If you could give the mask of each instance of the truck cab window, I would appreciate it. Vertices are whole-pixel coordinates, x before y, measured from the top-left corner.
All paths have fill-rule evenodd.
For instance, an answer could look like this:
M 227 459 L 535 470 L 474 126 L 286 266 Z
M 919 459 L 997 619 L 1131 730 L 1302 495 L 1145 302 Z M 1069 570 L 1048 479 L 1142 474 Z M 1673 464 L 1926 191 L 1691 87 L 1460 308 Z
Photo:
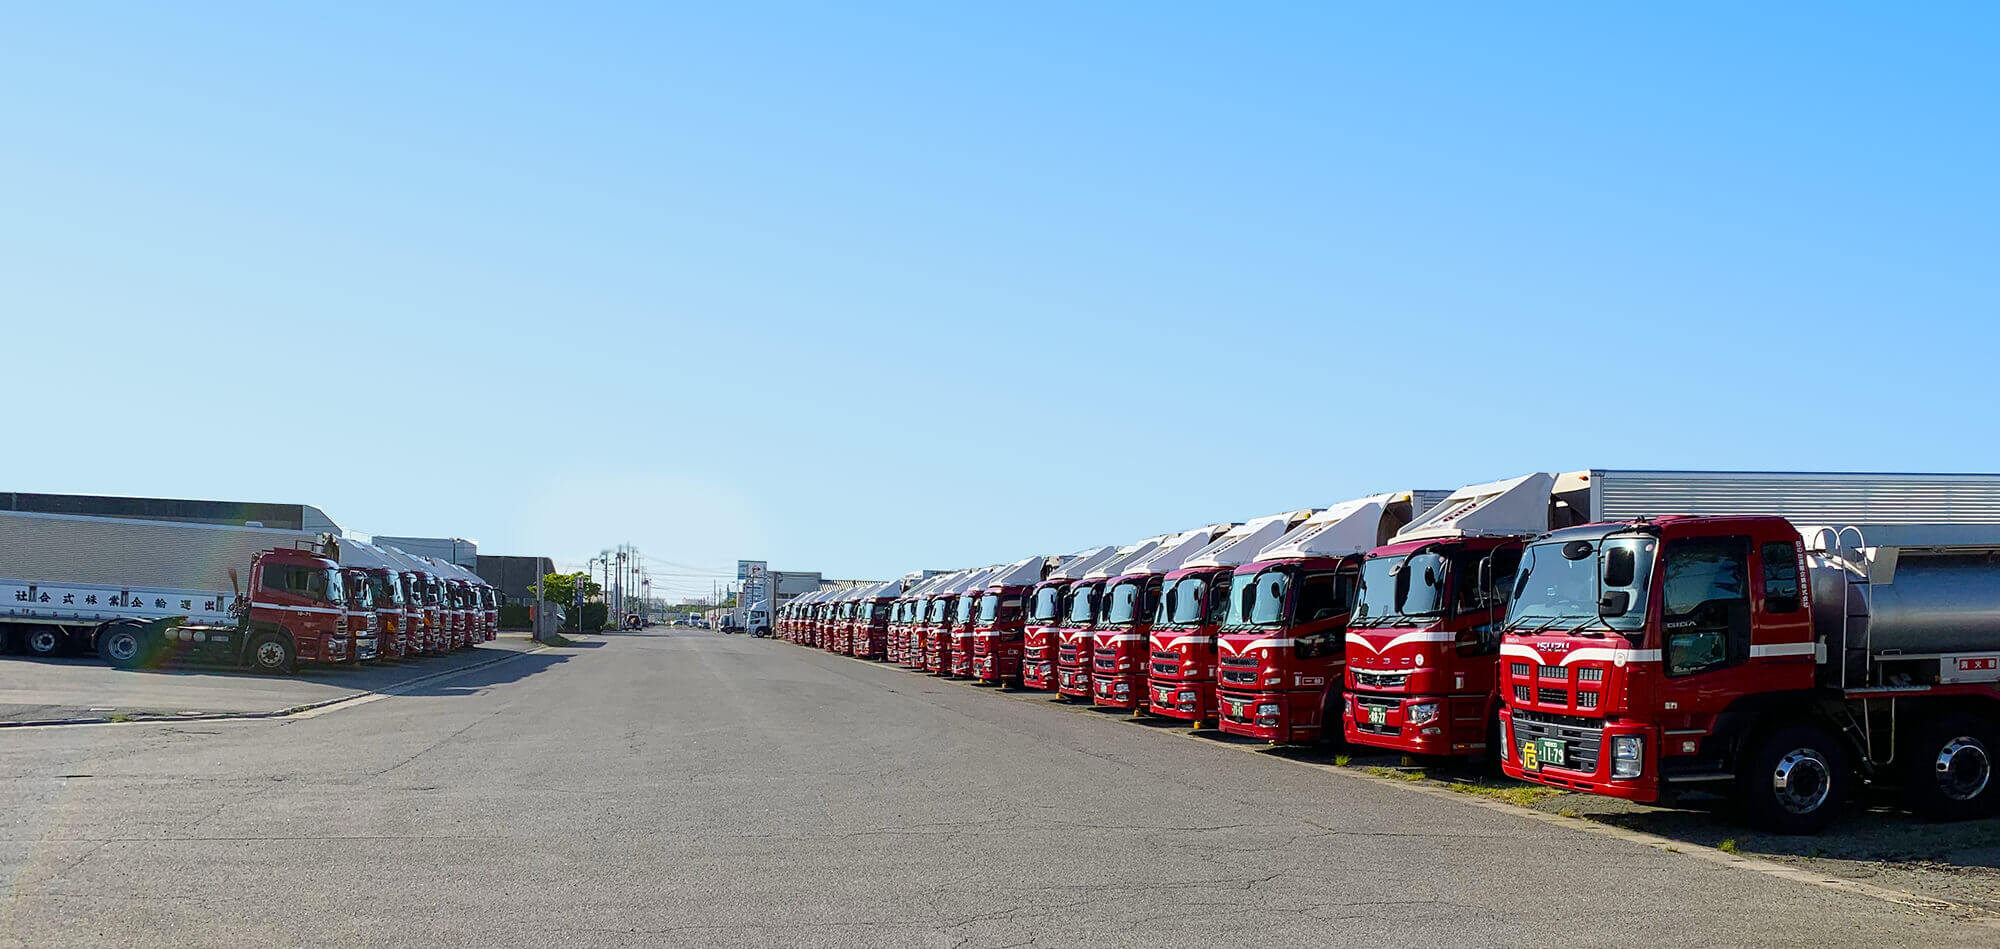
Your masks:
M 1771 542 L 1760 545 L 1764 612 L 1771 614 L 1794 613 L 1801 608 L 1802 600 L 1800 591 L 1797 546 L 1792 542 Z
M 1748 588 L 1748 537 L 1686 538 L 1667 545 L 1663 571 L 1662 610 L 1666 675 L 1683 676 L 1737 664 L 1747 659 L 1751 631 Z
M 1337 573 L 1329 572 L 1304 573 L 1299 579 L 1293 618 L 1295 623 L 1306 624 L 1331 619 L 1343 611 Z M 1340 648 L 1345 631 L 1329 629 L 1297 636 L 1295 640 L 1296 655 L 1300 658 L 1311 658 Z

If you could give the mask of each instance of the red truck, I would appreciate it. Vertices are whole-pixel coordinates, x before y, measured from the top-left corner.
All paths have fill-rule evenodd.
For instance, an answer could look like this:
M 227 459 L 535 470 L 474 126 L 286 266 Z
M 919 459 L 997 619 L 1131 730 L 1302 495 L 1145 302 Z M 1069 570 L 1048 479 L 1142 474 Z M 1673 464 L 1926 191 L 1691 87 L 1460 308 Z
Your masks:
M 1056 693 L 1063 699 L 1079 698 L 1088 701 L 1092 695 L 1093 635 L 1103 617 L 1104 595 L 1112 578 L 1121 574 L 1125 566 L 1152 553 L 1172 535 L 1158 535 L 1121 548 L 1114 556 L 1085 571 L 1070 587 L 1067 594 L 1068 605 L 1061 625 L 1057 628 Z
M 1154 714 L 1199 724 L 1216 718 L 1216 634 L 1229 604 L 1233 570 L 1314 513 L 1307 509 L 1252 519 L 1225 532 L 1165 575 L 1149 641 L 1148 710 Z
M 865 588 L 857 599 L 856 614 L 850 639 L 852 656 L 871 660 L 884 658 L 887 645 L 888 629 L 895 602 L 900 595 L 903 581 L 899 579 L 871 585 Z
M 952 677 L 969 678 L 972 674 L 972 650 L 973 634 L 980 602 L 986 595 L 986 583 L 1001 567 L 995 566 L 972 571 L 968 578 L 956 586 L 957 592 L 945 642 L 945 651 L 942 657 L 942 673 Z
M 982 595 L 978 602 L 971 643 L 971 674 L 978 682 L 1003 686 L 1020 682 L 1027 598 L 1032 589 L 1066 559 L 1061 557 L 1037 556 L 1008 564 L 987 578 Z
M 1070 556 L 1031 589 L 1022 634 L 1021 682 L 1025 688 L 1051 692 L 1057 688 L 1058 630 L 1068 612 L 1070 587 L 1086 572 L 1117 555 L 1120 548 L 1114 544 L 1084 550 Z
M 934 674 L 948 673 L 949 634 L 956 598 L 953 590 L 967 579 L 972 571 L 962 570 L 951 574 L 927 595 L 918 631 L 918 642 L 916 646 L 915 667 Z
M 1592 471 L 1587 524 L 1540 535 L 1526 546 L 1512 590 L 1501 650 L 1503 698 L 1501 764 L 1508 776 L 1561 788 L 1654 803 L 1701 791 L 1730 792 L 1754 824 L 1783 834 L 1823 830 L 1860 785 L 1895 788 L 1912 811 L 1941 819 L 1992 814 L 2000 797 L 1992 767 L 2000 742 L 2000 568 L 2000 476 L 1640 472 Z
M 1343 634 L 1363 553 L 1380 546 L 1445 492 L 1403 491 L 1347 501 L 1313 515 L 1233 572 L 1230 607 L 1218 631 L 1218 727 L 1223 732 L 1278 743 L 1307 743 L 1321 739 L 1325 725 L 1338 726 L 1343 678 Z
M 1505 598 L 1526 537 L 1578 522 L 1581 515 L 1563 497 L 1582 488 L 1581 476 L 1538 473 L 1460 488 L 1372 552 L 1362 562 L 1355 605 L 1345 628 L 1347 697 L 1342 713 L 1343 736 L 1350 743 L 1427 756 L 1483 757 L 1497 734 L 1500 630 Z
M 1091 671 L 1092 701 L 1097 706 L 1137 710 L 1145 709 L 1151 633 L 1166 575 L 1221 534 L 1235 526 L 1232 522 L 1206 526 L 1171 536 L 1151 552 L 1126 562 L 1106 584 L 1099 624 L 1092 630 Z
M 345 567 L 342 571 L 348 661 L 355 663 L 376 660 L 380 653 L 376 604 L 368 573 L 361 568 Z

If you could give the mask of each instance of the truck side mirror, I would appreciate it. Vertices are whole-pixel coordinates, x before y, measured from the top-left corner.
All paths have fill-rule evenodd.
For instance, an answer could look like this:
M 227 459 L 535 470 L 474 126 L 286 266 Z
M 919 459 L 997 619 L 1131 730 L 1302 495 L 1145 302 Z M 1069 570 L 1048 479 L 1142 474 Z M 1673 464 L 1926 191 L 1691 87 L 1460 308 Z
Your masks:
M 1492 557 L 1483 557 L 1479 562 L 1476 574 L 1477 586 L 1483 598 L 1486 592 L 1492 590 L 1494 579 Z
M 1604 618 L 1615 617 L 1624 615 L 1629 611 L 1631 595 L 1628 591 L 1617 590 L 1605 592 L 1600 598 L 1598 604 L 1598 615 Z

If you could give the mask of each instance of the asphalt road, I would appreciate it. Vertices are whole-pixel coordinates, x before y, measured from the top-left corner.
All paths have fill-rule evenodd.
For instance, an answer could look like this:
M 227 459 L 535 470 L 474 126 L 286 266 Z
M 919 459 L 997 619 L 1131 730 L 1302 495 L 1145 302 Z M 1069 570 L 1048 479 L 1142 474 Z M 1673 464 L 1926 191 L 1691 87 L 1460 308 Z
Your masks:
M 0 725 L 56 721 L 99 720 L 115 717 L 266 714 L 393 687 L 413 679 L 478 664 L 534 645 L 524 633 L 503 633 L 494 641 L 446 654 L 366 663 L 359 666 L 303 665 L 295 676 L 264 676 L 249 670 L 196 664 L 132 670 L 115 669 L 93 656 L 39 659 L 18 655 L 0 656 Z
M 1587 833 L 1514 814 L 1177 736 L 1102 715 L 766 641 L 683 630 L 606 638 L 586 648 L 540 651 L 387 697 L 286 720 L 18 729 L 0 732 L 0 879 L 0 945 L 715 946 L 1373 946 L 1994 945 L 1995 929 Z

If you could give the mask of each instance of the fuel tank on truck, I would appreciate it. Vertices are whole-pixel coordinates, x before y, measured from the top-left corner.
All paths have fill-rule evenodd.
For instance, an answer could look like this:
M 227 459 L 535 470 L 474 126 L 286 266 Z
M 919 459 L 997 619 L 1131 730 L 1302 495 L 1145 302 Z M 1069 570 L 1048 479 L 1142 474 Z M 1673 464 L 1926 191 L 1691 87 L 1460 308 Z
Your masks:
M 1863 646 L 1873 653 L 1950 653 L 2000 650 L 2000 545 L 1989 549 L 1933 548 L 1917 550 L 1901 548 L 1867 548 L 1861 562 L 1815 553 L 1809 561 L 1812 582 L 1815 631 L 1831 641 L 1840 635 L 1843 611 L 1850 647 Z

